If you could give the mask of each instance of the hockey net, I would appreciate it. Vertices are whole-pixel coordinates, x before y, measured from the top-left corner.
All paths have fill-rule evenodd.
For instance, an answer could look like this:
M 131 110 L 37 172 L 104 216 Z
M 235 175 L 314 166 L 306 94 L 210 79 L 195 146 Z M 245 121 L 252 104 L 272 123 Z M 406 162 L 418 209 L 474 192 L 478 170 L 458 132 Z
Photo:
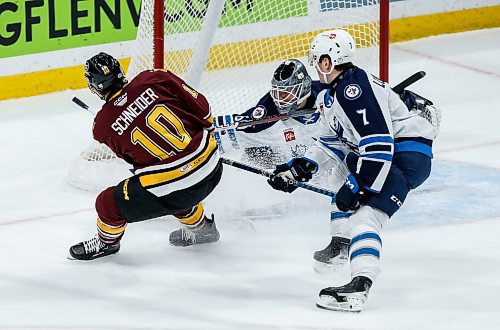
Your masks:
M 387 42 L 381 36 L 380 30 L 388 20 L 388 0 L 205 0 L 183 1 L 143 0 L 135 50 L 127 71 L 127 77 L 131 79 L 142 71 L 153 68 L 165 68 L 179 75 L 189 84 L 207 97 L 215 115 L 241 112 L 252 106 L 269 90 L 272 74 L 279 63 L 286 59 L 297 58 L 306 64 L 309 45 L 316 34 L 323 31 L 338 28 L 346 29 L 354 36 L 358 48 L 355 63 L 387 81 Z M 118 183 L 116 175 L 109 174 L 110 169 L 120 176 L 126 173 L 115 168 L 127 168 L 126 164 L 114 157 L 109 149 L 94 143 L 75 162 L 68 174 L 68 181 L 75 187 L 87 190 L 96 190 Z M 160 47 L 154 42 L 164 38 L 164 46 Z M 314 68 L 309 68 L 312 78 L 317 80 Z M 161 16 L 164 20 L 154 19 Z

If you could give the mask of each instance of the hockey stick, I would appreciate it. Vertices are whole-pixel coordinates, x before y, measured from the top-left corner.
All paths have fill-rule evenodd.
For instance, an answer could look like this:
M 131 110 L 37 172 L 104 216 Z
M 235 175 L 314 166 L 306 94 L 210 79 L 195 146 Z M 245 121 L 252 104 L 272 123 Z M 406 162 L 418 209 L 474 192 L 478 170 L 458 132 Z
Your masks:
M 215 130 L 219 132 L 223 132 L 232 129 L 236 129 L 243 128 L 249 126 L 253 126 L 266 123 L 275 122 L 292 118 L 309 115 L 313 114 L 317 109 L 312 108 L 310 109 L 304 109 L 298 110 L 292 113 L 284 114 L 274 115 L 260 119 L 255 119 L 249 116 L 237 115 L 238 114 L 219 116 L 214 117 L 218 120 Z
M 256 125 L 266 123 L 298 117 L 312 114 L 318 109 L 301 109 L 289 114 L 285 114 L 275 115 L 260 119 L 250 120 L 248 121 L 242 120 L 237 123 L 239 123 L 238 128 L 241 127 L 253 126 Z
M 73 102 L 82 108 L 95 116 L 96 114 L 95 110 L 91 109 L 87 104 L 78 98 L 79 97 L 74 96 L 72 99 Z
M 421 79 L 427 74 L 423 71 L 420 71 L 416 73 L 407 78 L 400 83 L 394 87 L 392 88 L 395 93 L 399 94 L 403 93 L 404 89 Z
M 221 157 L 223 163 L 246 171 L 270 178 L 274 177 L 274 174 L 265 170 L 246 164 L 236 161 L 227 158 Z M 315 192 L 324 195 L 334 198 L 336 194 L 332 191 L 310 184 L 304 183 L 291 179 L 287 182 L 294 186 Z

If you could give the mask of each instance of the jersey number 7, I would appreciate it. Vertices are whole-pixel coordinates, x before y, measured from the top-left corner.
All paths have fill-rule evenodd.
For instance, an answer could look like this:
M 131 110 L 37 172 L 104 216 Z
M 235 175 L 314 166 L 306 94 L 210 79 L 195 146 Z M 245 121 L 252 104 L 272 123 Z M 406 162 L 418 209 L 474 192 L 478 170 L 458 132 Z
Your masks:
M 367 119 L 366 109 L 356 110 L 357 113 L 362 115 L 364 127 L 365 126 L 369 124 L 369 121 Z

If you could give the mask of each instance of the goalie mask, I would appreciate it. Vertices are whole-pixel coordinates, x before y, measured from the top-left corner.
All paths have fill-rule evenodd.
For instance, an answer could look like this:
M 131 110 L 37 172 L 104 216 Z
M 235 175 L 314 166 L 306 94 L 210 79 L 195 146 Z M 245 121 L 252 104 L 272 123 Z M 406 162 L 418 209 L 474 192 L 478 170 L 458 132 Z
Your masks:
M 88 84 L 88 88 L 102 99 L 105 100 L 108 95 L 112 95 L 121 89 L 127 82 L 122 69 L 119 63 L 115 58 L 108 54 L 101 52 L 86 61 L 85 68 L 85 77 Z
M 270 93 L 273 100 L 277 107 L 278 111 L 282 114 L 286 114 L 296 110 L 299 104 L 306 100 L 311 93 L 311 88 L 312 80 L 303 64 L 299 60 L 293 59 L 284 62 L 275 70 L 271 84 L 271 89 Z

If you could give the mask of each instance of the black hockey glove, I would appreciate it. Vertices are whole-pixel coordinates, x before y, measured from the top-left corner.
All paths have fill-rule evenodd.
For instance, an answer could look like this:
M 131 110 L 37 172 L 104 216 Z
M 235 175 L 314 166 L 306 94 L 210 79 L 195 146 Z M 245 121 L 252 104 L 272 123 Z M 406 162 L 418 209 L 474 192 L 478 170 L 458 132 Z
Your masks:
M 344 185 L 340 188 L 336 196 L 336 204 L 339 210 L 345 212 L 351 211 L 355 210 L 359 208 L 359 201 L 362 193 L 362 189 L 360 184 L 360 180 L 356 174 L 349 174 L 345 181 Z
M 282 164 L 277 166 L 273 172 L 273 176 L 269 178 L 267 182 L 274 189 L 290 193 L 296 190 L 297 187 L 289 183 L 289 179 L 293 179 L 300 182 L 307 182 L 312 178 L 312 174 L 317 171 L 317 165 L 311 161 L 305 158 L 294 158 L 288 163 Z
M 284 163 L 286 164 L 277 165 L 274 171 L 273 172 L 273 176 L 270 177 L 267 181 L 268 183 L 273 189 L 282 191 L 290 193 L 297 189 L 297 187 L 293 185 L 289 184 L 288 180 L 290 179 L 278 174 L 285 173 L 290 170 L 288 163 Z

